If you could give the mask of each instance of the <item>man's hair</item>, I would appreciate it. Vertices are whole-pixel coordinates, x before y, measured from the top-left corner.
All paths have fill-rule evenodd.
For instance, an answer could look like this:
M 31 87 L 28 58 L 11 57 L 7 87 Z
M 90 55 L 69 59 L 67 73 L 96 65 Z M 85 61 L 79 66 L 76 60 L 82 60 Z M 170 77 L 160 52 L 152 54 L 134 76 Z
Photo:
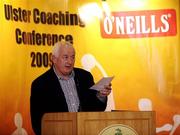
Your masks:
M 59 55 L 60 50 L 62 46 L 73 47 L 74 49 L 73 45 L 69 42 L 65 41 L 60 41 L 55 43 L 52 51 L 52 55 L 55 55 L 53 56 L 58 57 Z

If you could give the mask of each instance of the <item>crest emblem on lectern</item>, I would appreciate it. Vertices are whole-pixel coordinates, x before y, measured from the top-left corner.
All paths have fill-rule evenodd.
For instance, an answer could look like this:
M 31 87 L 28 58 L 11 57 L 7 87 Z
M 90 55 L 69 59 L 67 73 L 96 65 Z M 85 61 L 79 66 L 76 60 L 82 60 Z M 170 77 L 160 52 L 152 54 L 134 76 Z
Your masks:
M 112 124 L 114 125 L 109 125 L 111 126 L 106 127 L 102 130 L 101 131 L 98 135 L 138 135 L 138 134 L 132 127 L 122 124 Z

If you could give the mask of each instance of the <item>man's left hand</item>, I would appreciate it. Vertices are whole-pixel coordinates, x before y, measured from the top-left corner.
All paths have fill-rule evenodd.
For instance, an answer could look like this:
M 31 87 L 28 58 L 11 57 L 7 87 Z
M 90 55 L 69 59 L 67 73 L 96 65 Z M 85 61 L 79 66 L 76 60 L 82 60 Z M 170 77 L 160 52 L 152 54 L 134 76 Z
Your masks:
M 104 97 L 108 96 L 111 92 L 112 88 L 111 89 L 111 84 L 107 85 L 106 86 L 105 84 L 104 89 L 100 90 L 98 94 L 100 97 Z

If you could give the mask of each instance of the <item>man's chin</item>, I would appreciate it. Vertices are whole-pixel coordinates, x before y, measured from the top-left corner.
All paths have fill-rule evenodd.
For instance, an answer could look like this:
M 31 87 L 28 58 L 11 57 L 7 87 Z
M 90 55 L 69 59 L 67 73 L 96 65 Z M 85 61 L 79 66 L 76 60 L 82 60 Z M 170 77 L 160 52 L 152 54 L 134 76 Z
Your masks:
M 70 70 L 66 70 L 66 74 L 68 75 L 71 74 L 72 70 L 73 69 L 68 69 Z

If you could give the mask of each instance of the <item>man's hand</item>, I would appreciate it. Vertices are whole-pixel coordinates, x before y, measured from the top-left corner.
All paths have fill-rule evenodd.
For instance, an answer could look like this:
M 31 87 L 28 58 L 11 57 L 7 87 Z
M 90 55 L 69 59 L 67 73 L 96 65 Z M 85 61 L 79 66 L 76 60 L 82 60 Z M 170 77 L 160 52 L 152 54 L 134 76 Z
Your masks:
M 106 86 L 105 84 L 104 89 L 100 90 L 98 94 L 98 96 L 103 97 L 104 97 L 108 96 L 111 92 L 112 88 L 111 89 L 111 84 L 107 85 Z

